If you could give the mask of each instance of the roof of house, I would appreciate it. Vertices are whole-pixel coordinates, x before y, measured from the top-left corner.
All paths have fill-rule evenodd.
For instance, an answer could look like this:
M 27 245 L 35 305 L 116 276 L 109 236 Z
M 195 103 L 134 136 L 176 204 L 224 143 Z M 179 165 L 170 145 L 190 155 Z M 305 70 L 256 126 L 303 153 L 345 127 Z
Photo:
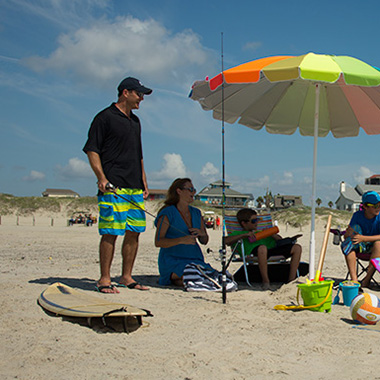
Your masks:
M 149 193 L 152 194 L 165 194 L 163 195 L 167 194 L 167 191 L 169 190 L 163 189 L 149 189 Z
M 302 198 L 302 196 L 296 195 L 275 195 L 274 198 L 280 198 L 284 200 L 292 200 L 298 198 Z
M 217 197 L 221 197 L 223 192 L 221 187 L 211 188 L 207 187 L 203 189 L 196 195 L 199 196 L 204 196 L 211 197 L 215 196 Z M 225 188 L 225 196 L 228 197 L 236 197 L 240 198 L 253 199 L 253 195 L 251 194 L 243 194 L 239 192 L 229 188 Z
M 219 181 L 216 181 L 212 183 L 211 184 L 211 185 L 218 186 L 223 186 L 223 181 L 221 180 L 217 180 Z M 225 186 L 231 186 L 231 183 L 225 181 Z
M 374 185 L 360 184 L 355 187 L 355 188 L 357 192 L 361 195 L 368 191 L 375 191 L 379 193 L 380 193 L 380 185 Z
M 362 194 L 363 194 L 368 191 L 375 191 L 379 193 L 380 195 L 380 185 L 370 185 L 360 184 L 353 188 L 346 185 L 345 191 L 341 192 L 341 193 L 336 203 L 340 201 L 342 197 L 345 199 L 354 203 L 361 203 L 362 198 Z
M 71 190 L 67 189 L 47 189 L 41 194 L 44 195 L 49 195 L 47 194 L 56 195 L 71 195 L 69 196 L 75 195 L 79 196 L 79 194 Z
M 361 196 L 355 189 L 350 187 L 346 187 L 346 189 L 341 195 L 346 199 L 353 202 L 360 202 L 361 200 Z

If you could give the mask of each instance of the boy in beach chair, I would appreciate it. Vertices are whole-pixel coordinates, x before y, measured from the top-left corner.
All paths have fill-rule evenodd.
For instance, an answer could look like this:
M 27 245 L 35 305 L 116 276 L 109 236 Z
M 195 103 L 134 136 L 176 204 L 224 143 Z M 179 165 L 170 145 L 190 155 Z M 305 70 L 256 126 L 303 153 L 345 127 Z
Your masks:
M 345 239 L 341 245 L 342 251 L 345 255 L 346 262 L 350 275 L 352 281 L 358 281 L 358 277 L 356 263 L 357 255 L 369 254 L 369 259 L 380 258 L 380 195 L 374 191 L 368 191 L 362 195 L 362 209 L 354 213 L 344 236 Z M 361 287 L 369 287 L 370 282 L 376 270 L 370 261 L 365 278 L 361 282 Z
M 225 243 L 230 246 L 236 244 L 239 240 L 243 239 L 244 251 L 246 255 L 250 255 L 257 256 L 258 260 L 259 269 L 262 279 L 262 287 L 264 291 L 270 289 L 270 280 L 268 274 L 268 257 L 281 255 L 287 258 L 291 257 L 288 282 L 292 281 L 297 278 L 297 272 L 302 252 L 302 247 L 295 243 L 296 239 L 302 235 L 297 235 L 289 239 L 283 239 L 280 235 L 276 234 L 260 240 L 256 240 L 255 235 L 258 219 L 256 211 L 248 208 L 244 208 L 239 210 L 236 216 L 239 223 L 243 231 L 234 231 L 225 238 Z

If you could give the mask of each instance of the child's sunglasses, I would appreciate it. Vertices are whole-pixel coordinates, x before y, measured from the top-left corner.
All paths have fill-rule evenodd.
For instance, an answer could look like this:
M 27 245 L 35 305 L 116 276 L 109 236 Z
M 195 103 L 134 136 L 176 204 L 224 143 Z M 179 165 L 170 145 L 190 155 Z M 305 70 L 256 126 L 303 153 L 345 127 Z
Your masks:
M 376 204 L 366 203 L 366 205 L 374 208 L 375 209 L 379 209 L 380 207 L 380 202 Z

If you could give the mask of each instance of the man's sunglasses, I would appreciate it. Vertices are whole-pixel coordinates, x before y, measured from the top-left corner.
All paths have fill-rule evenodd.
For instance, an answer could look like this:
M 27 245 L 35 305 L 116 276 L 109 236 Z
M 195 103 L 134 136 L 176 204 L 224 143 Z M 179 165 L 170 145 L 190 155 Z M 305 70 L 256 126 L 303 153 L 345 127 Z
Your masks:
M 133 89 L 134 90 L 127 90 L 129 91 L 133 91 L 139 98 L 143 98 L 145 94 L 142 92 L 137 91 Z
M 250 220 L 248 221 L 251 222 L 253 224 L 258 222 L 258 218 L 253 218 Z
M 380 202 L 376 204 L 366 203 L 366 205 L 374 208 L 375 209 L 379 209 L 380 207 Z
M 181 189 L 186 190 L 187 190 L 191 192 L 196 193 L 196 188 L 192 187 L 184 187 Z
M 144 97 L 144 93 L 142 92 L 141 92 L 134 90 L 134 91 L 139 98 L 143 98 Z

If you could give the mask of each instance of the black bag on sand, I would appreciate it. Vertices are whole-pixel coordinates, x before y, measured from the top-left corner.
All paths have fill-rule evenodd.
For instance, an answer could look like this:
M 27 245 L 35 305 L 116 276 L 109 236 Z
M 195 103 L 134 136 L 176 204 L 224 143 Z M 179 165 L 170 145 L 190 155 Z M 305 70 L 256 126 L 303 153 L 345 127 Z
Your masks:
M 284 283 L 288 281 L 289 275 L 290 264 L 288 263 L 268 264 L 268 274 L 271 282 L 277 282 Z M 248 264 L 247 268 L 249 280 L 252 283 L 261 283 L 262 280 L 258 265 Z M 236 282 L 246 283 L 246 279 L 243 264 L 236 272 L 233 277 Z M 309 264 L 304 262 L 300 262 L 298 270 L 299 270 L 299 276 L 301 277 L 307 275 L 309 272 Z

